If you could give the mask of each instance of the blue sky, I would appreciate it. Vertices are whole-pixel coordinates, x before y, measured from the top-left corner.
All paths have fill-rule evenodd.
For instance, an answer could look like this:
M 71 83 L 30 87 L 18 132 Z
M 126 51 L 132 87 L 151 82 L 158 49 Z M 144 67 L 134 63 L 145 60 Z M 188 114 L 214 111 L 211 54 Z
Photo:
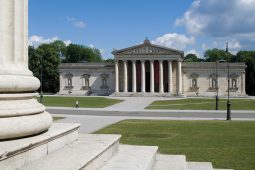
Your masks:
M 112 58 L 111 52 L 113 48 L 119 49 L 138 44 L 148 37 L 153 43 L 185 51 L 185 53 L 194 53 L 202 56 L 204 51 L 209 48 L 224 48 L 226 41 L 229 41 L 230 50 L 234 53 L 240 50 L 253 50 L 255 39 L 255 14 L 254 12 L 255 0 L 157 0 L 60 0 L 29 0 L 29 37 L 31 45 L 37 45 L 41 43 L 47 43 L 59 39 L 65 41 L 67 44 L 71 42 L 98 48 L 100 49 L 104 58 Z

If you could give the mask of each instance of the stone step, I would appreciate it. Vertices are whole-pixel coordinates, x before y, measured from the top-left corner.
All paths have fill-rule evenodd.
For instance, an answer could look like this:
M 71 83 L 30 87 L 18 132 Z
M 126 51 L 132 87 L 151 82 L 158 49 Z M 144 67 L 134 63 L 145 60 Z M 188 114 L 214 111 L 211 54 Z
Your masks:
M 186 165 L 187 170 L 213 170 L 213 168 L 212 163 L 208 162 L 187 162 Z
M 64 147 L 65 146 L 77 141 L 78 137 L 78 129 L 80 126 L 80 124 L 54 123 L 47 132 L 35 136 L 24 138 L 14 140 L 0 141 L 0 169 L 9 170 L 15 170 L 27 165 L 46 156 L 51 153 Z
M 157 154 L 156 157 L 156 161 L 154 165 L 153 170 L 186 170 L 186 156 L 182 155 L 167 155 Z
M 99 170 L 147 170 L 152 169 L 155 159 L 156 153 L 158 149 L 158 147 L 154 146 L 136 146 L 124 145 L 120 145 L 119 148 L 119 152 L 103 167 Z
M 37 161 L 36 161 L 29 165 L 22 168 L 22 170 L 62 170 L 66 169 L 71 170 L 76 170 L 81 169 L 88 170 L 86 169 L 95 170 L 101 167 L 117 153 L 119 144 L 120 135 L 93 135 L 87 134 L 85 135 L 79 135 L 79 139 L 76 143 L 67 146 L 62 149 L 55 152 Z

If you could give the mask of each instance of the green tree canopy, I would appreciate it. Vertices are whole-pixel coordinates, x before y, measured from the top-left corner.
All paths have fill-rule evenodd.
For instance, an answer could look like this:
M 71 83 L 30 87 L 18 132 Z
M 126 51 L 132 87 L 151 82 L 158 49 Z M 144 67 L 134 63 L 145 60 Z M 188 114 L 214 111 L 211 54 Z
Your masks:
M 44 44 L 40 45 L 36 50 L 34 47 L 29 47 L 29 67 L 36 77 L 40 79 L 41 75 L 41 67 L 42 69 L 42 83 L 43 91 L 49 93 L 57 93 L 59 90 L 59 69 L 58 69 L 60 62 L 60 54 L 56 49 L 56 48 L 53 43 L 49 44 Z
M 70 45 L 66 47 L 66 53 L 65 62 L 71 63 L 86 62 L 98 62 L 102 61 L 102 57 L 100 52 L 101 51 L 95 48 L 86 47 L 82 45 L 74 44 L 70 44 Z
M 185 62 L 199 62 L 204 61 L 196 56 L 198 55 L 193 54 L 187 54 L 184 59 Z
M 255 95 L 255 51 L 239 51 L 236 55 L 236 61 L 239 62 L 245 62 L 247 66 L 246 71 L 246 93 L 250 95 Z
M 231 60 L 232 56 L 233 57 L 231 53 L 228 52 L 228 54 L 226 54 L 225 50 L 215 48 L 213 49 L 209 49 L 205 51 L 204 55 L 205 61 L 210 62 L 214 62 L 218 60 L 227 60 L 229 56 Z

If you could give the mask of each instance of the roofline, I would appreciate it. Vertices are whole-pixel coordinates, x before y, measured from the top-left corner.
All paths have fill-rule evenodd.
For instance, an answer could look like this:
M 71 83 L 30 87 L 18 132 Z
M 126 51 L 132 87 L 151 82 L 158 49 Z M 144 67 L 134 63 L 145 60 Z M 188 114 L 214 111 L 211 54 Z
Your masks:
M 113 56 L 114 55 L 118 55 L 117 54 L 130 49 L 145 46 L 143 45 L 148 45 L 154 47 L 161 48 L 167 50 L 173 51 L 178 53 L 184 57 L 184 51 L 178 50 L 171 48 L 170 48 L 163 46 L 158 45 L 150 43 L 144 43 L 142 44 L 136 45 L 126 48 L 118 50 L 116 50 L 112 51 Z

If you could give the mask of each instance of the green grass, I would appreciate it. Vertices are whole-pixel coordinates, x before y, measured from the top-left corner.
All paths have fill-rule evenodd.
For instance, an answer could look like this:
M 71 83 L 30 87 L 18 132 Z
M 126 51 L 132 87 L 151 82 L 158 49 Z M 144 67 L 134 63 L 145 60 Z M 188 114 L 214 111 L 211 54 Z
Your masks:
M 43 97 L 43 104 L 47 106 L 62 107 L 75 107 L 75 103 L 78 99 L 79 103 L 79 107 L 82 108 L 104 108 L 108 106 L 122 102 L 122 100 L 110 99 L 109 99 L 102 97 L 62 97 L 50 96 L 47 96 Z
M 58 120 L 66 118 L 64 117 L 53 117 L 53 121 L 57 121 Z
M 167 121 L 145 120 L 126 120 L 110 126 L 97 132 L 99 134 L 121 134 L 122 137 L 120 142 L 124 144 L 141 145 L 153 145 L 159 146 L 159 151 L 164 154 L 183 154 L 187 156 L 187 160 L 192 161 L 205 161 L 212 162 L 215 168 L 233 168 L 236 170 L 255 170 L 255 122 L 228 121 L 230 122 L 222 121 Z
M 149 105 L 146 109 L 157 109 L 176 110 L 215 110 L 215 99 L 181 99 L 179 100 L 172 100 L 156 101 Z M 251 99 L 231 99 L 231 106 L 232 110 L 255 110 L 255 100 Z M 219 104 L 220 111 L 221 110 L 226 110 L 226 106 L 227 100 L 225 99 L 220 99 Z

